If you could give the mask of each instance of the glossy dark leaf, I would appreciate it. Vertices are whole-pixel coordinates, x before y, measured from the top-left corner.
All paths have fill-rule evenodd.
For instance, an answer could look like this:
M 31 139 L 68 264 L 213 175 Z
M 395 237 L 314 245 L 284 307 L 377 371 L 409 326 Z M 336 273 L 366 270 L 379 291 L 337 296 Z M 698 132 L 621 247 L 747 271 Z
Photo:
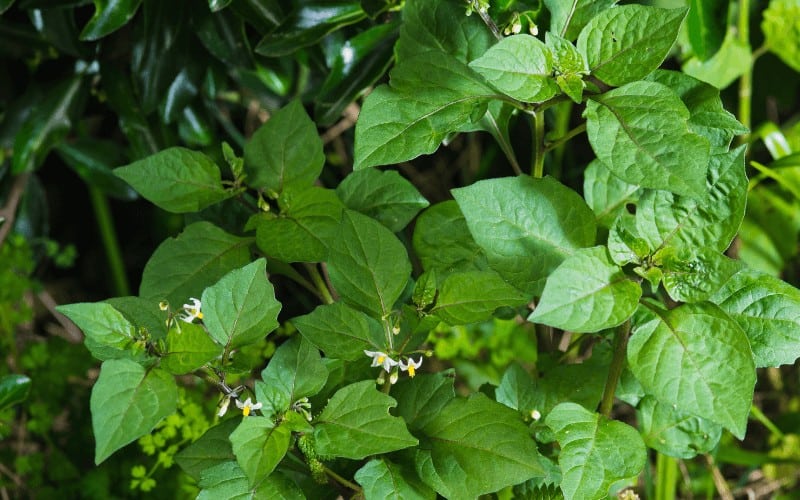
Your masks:
M 26 400 L 30 391 L 31 379 L 24 375 L 11 374 L 0 377 L 0 411 L 22 402 Z
M 80 35 L 80 39 L 90 41 L 99 39 L 115 31 L 125 25 L 132 19 L 143 0 L 94 0 L 95 12 L 93 16 L 84 28 Z
M 63 8 L 50 8 L 48 9 L 42 9 L 37 11 L 37 27 L 45 38 L 51 43 L 60 51 L 70 56 L 80 59 L 87 59 L 91 57 L 91 48 L 88 43 L 84 43 L 79 40 L 79 32 L 74 17 L 73 9 Z
M 13 5 L 14 1 L 15 0 L 0 0 L 0 14 L 1 14 L 7 10 Z
M 38 51 L 46 51 L 48 46 L 47 41 L 31 27 L 9 22 L 0 18 L 0 55 L 12 59 L 22 59 L 33 56 Z
M 116 198 L 124 200 L 132 200 L 138 197 L 135 191 L 126 183 L 111 172 L 112 169 L 127 162 L 124 156 L 116 143 L 94 138 L 85 138 L 69 143 L 61 143 L 56 149 L 62 160 L 71 168 L 88 184 L 100 189 L 105 193 Z
M 689 4 L 690 8 L 687 19 L 687 31 L 690 44 L 696 56 L 701 60 L 707 60 L 719 49 L 725 36 L 729 3 L 728 0 L 690 0 Z
M 222 12 L 209 13 L 204 11 L 199 12 L 192 17 L 194 32 L 206 49 L 217 58 L 232 67 L 239 68 L 248 68 L 252 67 L 251 51 L 245 33 L 244 21 L 231 10 L 226 10 Z

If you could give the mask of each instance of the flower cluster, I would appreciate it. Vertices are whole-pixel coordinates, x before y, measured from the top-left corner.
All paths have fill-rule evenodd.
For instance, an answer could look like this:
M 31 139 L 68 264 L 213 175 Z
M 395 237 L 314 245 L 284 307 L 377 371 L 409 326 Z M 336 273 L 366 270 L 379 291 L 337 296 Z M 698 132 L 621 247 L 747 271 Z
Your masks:
M 390 374 L 389 382 L 393 385 L 398 379 L 399 375 L 399 371 L 407 372 L 412 379 L 416 375 L 416 370 L 422 365 L 422 356 L 416 362 L 410 357 L 398 361 L 393 359 L 386 353 L 378 351 L 372 351 L 364 350 L 365 355 L 372 358 L 372 367 L 381 366 L 385 372 Z M 383 383 L 384 374 L 382 371 L 378 379 L 378 383 Z

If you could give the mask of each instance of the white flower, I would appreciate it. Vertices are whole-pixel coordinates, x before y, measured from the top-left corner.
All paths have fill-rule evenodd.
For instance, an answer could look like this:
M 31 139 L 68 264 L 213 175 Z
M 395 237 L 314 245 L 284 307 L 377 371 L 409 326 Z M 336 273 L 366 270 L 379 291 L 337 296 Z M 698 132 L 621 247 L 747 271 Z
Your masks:
M 228 409 L 229 403 L 230 405 L 231 396 L 227 395 L 221 401 L 219 406 L 218 417 L 223 417 L 226 413 Z
M 262 403 L 253 403 L 250 397 L 248 397 L 243 404 L 239 399 L 236 400 L 236 404 L 238 408 L 242 410 L 243 416 L 248 417 L 252 410 L 258 410 L 262 407 Z
M 368 356 L 372 358 L 372 367 L 381 366 L 387 373 L 391 371 L 392 367 L 397 366 L 398 362 L 389 357 L 387 353 L 364 350 L 363 352 Z
M 195 298 L 190 298 L 191 304 L 184 304 L 183 307 L 185 314 L 179 318 L 187 323 L 191 323 L 195 319 L 203 319 L 203 314 L 201 311 L 201 301 Z
M 535 421 L 537 421 L 542 418 L 540 417 L 542 416 L 540 412 L 537 410 L 535 409 L 531 411 L 531 418 Z
M 389 382 L 390 380 L 390 384 L 394 385 L 397 381 L 399 377 L 399 374 L 398 370 L 395 369 L 390 375 Z
M 416 369 L 417 369 L 421 366 L 423 358 L 421 357 L 415 362 L 410 356 L 407 360 L 407 364 L 401 360 L 399 364 L 401 371 L 408 371 L 409 376 L 412 378 L 415 376 Z

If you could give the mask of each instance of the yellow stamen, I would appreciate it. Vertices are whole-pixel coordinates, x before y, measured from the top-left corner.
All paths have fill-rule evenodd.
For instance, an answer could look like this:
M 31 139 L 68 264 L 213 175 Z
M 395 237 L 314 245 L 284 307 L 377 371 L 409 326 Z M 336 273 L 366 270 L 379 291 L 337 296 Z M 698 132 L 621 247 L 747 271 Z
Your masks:
M 384 356 L 379 356 L 377 359 L 377 363 L 380 364 L 381 364 L 385 361 L 386 357 Z
M 245 417 L 249 416 L 251 409 L 252 408 L 248 405 L 245 405 L 242 409 L 243 414 Z
M 413 364 L 409 364 L 408 369 L 409 377 L 413 378 L 415 375 L 415 366 L 414 368 Z
M 203 314 L 202 312 L 198 312 L 197 315 L 196 315 L 198 319 L 203 319 Z

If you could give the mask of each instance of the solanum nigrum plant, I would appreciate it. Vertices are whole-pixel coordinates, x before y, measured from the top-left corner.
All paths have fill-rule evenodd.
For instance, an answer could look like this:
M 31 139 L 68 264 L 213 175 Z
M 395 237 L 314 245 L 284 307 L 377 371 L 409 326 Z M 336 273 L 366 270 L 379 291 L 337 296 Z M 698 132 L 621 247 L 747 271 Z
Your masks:
M 156 206 L 192 220 L 181 234 L 162 243 L 145 266 L 138 295 L 60 307 L 86 333 L 86 345 L 103 364 L 91 398 L 97 463 L 146 433 L 176 409 L 178 386 L 190 378 L 219 394 L 219 423 L 177 455 L 178 463 L 200 483 L 200 497 L 317 498 L 333 497 L 466 499 L 503 491 L 503 497 L 535 498 L 557 492 L 570 499 L 604 498 L 635 483 L 648 461 L 648 449 L 667 457 L 690 458 L 714 449 L 725 431 L 741 440 L 747 432 L 757 368 L 792 363 L 800 356 L 800 291 L 725 255 L 744 216 L 746 202 L 745 147 L 731 144 L 748 130 L 723 108 L 718 89 L 680 72 L 660 69 L 675 42 L 688 11 L 603 1 L 544 2 L 544 6 L 510 14 L 483 1 L 408 0 L 403 8 L 390 81 L 373 89 L 365 99 L 355 128 L 354 171 L 333 187 L 319 181 L 327 160 L 316 127 L 298 99 L 282 108 L 248 139 L 241 156 L 223 143 L 223 168 L 202 152 L 172 147 L 114 171 Z M 456 395 L 459 374 L 432 358 L 427 334 L 441 324 L 455 326 L 487 321 L 497 314 L 532 326 L 542 337 L 567 346 L 567 353 L 542 346 L 536 365 L 511 364 L 495 388 Z M 451 190 L 452 199 L 430 205 L 414 185 L 389 167 L 433 152 L 452 135 L 490 132 L 506 156 L 508 172 Z M 551 151 L 587 139 L 595 158 L 587 165 L 570 166 L 584 181 L 580 191 L 547 173 Z M 239 354 L 271 333 L 281 344 L 258 376 Z M 580 106 L 581 122 L 557 137 L 548 136 L 548 115 L 561 106 Z M 521 166 L 520 144 L 509 132 L 509 123 L 530 121 L 530 169 Z M 207 209 L 214 206 L 231 215 L 223 230 Z M 282 303 L 305 308 L 279 325 Z M 272 286 L 277 278 L 298 286 Z

